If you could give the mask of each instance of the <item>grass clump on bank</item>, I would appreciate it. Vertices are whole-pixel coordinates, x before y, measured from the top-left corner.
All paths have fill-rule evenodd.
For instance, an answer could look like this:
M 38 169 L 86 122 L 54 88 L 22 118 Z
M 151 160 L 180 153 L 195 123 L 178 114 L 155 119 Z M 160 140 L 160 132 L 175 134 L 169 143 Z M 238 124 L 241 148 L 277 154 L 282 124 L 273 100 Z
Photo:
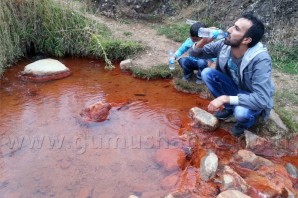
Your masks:
M 137 66 L 133 66 L 128 69 L 132 72 L 132 73 L 134 77 L 144 79 L 150 80 L 151 79 L 157 79 L 164 78 L 162 79 L 168 78 L 172 78 L 174 73 L 169 70 L 167 65 L 163 64 L 162 65 L 158 65 L 153 67 L 147 68 L 142 68 Z
M 113 67 L 108 59 L 119 60 L 126 58 L 130 55 L 134 54 L 143 49 L 143 46 L 136 42 L 113 39 L 110 31 L 106 26 L 95 21 L 87 18 L 81 13 L 74 11 L 67 6 L 63 6 L 51 0 L 1 0 L 0 5 L 0 72 L 6 67 L 22 57 L 39 52 L 58 57 L 65 56 L 76 56 L 100 58 L 104 58 L 109 68 Z
M 274 107 L 276 111 L 280 116 L 283 121 L 287 126 L 292 133 L 298 133 L 298 117 L 297 119 L 298 111 L 298 93 L 287 91 L 289 90 L 280 90 L 276 92 L 275 97 L 275 103 L 276 103 L 275 107 Z M 297 108 L 292 108 L 295 107 Z

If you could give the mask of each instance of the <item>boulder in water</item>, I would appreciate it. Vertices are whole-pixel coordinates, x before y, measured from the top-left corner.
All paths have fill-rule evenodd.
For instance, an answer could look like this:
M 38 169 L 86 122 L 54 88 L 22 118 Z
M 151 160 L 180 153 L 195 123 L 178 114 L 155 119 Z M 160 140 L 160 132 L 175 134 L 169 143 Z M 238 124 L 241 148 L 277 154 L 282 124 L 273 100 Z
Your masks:
M 111 110 L 111 106 L 109 103 L 105 103 L 100 101 L 101 102 L 97 102 L 83 109 L 80 114 L 85 121 L 101 122 L 106 120 L 109 114 L 110 108 Z
M 71 71 L 63 64 L 57 60 L 52 59 L 48 58 L 49 59 L 44 59 L 36 61 L 30 64 L 26 65 L 23 72 L 21 72 L 20 78 L 25 81 L 36 82 L 43 82 L 53 80 L 55 80 L 67 77 L 71 75 Z

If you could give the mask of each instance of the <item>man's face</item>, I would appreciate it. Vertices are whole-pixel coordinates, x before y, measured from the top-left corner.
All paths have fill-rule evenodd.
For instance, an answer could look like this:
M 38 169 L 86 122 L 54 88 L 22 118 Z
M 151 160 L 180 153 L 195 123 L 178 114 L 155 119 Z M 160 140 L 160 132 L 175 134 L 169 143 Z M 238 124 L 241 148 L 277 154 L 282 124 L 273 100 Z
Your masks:
M 224 42 L 226 45 L 230 45 L 232 47 L 239 47 L 244 39 L 245 34 L 252 25 L 252 23 L 250 20 L 243 18 L 241 18 L 237 20 L 234 25 L 230 27 L 227 31 L 229 34 L 229 35 L 225 40 Z

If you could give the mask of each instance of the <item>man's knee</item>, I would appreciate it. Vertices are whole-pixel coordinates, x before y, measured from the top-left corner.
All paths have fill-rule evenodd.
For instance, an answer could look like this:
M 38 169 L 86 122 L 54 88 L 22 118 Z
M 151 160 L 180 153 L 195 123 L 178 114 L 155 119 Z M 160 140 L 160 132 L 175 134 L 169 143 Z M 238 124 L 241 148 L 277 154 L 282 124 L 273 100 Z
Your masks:
M 198 59 L 197 63 L 199 68 L 202 70 L 208 66 L 208 62 L 206 60 L 202 59 Z
M 205 68 L 201 73 L 202 78 L 205 82 L 206 81 L 210 79 L 212 79 L 212 75 L 213 75 L 215 69 L 209 68 Z
M 244 121 L 250 119 L 251 117 L 251 115 L 249 113 L 249 109 L 241 106 L 236 106 L 234 110 L 234 115 L 236 119 L 236 120 L 240 121 Z
M 179 59 L 178 62 L 179 63 L 181 67 L 185 67 L 185 65 L 187 62 L 187 58 L 185 57 L 183 57 Z

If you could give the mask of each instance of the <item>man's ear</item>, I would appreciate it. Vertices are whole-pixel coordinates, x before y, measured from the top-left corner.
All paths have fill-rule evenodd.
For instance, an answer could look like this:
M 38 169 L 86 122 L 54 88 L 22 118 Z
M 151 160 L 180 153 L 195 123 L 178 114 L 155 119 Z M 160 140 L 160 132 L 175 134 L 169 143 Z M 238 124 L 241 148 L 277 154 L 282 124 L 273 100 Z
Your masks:
M 245 37 L 242 42 L 242 43 L 247 45 L 252 42 L 252 38 L 250 37 Z

